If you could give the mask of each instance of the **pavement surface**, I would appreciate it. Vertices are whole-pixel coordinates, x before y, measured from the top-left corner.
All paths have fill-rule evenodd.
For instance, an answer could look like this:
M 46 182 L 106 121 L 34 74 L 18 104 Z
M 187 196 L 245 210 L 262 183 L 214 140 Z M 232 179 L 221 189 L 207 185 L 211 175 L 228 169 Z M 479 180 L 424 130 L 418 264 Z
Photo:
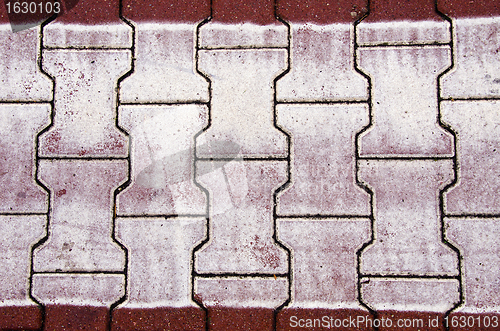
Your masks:
M 476 0 L 84 0 L 21 2 L 5 0 L 0 9 L 0 330 L 173 330 L 254 331 L 318 330 L 500 330 L 500 1 Z

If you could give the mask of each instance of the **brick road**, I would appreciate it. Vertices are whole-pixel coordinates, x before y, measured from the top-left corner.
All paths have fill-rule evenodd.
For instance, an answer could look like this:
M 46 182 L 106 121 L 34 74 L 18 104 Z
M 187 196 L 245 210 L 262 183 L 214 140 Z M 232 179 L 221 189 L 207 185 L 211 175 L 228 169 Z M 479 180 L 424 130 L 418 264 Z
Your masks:
M 33 17 L 28 24 L 13 13 L 15 1 L 6 1 L 0 7 L 0 330 L 330 330 L 500 330 L 500 2 L 484 0 L 144 0 L 63 0 L 60 14 Z

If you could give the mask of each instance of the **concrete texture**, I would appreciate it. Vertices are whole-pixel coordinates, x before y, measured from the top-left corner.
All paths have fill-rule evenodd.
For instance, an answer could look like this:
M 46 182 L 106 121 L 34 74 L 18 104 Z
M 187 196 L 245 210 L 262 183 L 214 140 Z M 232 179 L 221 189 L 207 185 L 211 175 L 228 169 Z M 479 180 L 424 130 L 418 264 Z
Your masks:
M 499 192 L 500 4 L 484 0 L 349 0 L 228 0 L 198 1 L 66 0 L 59 16 L 7 14 L 8 6 L 0 5 L 0 326 L 0 330 L 214 330 L 496 330 L 500 328 Z

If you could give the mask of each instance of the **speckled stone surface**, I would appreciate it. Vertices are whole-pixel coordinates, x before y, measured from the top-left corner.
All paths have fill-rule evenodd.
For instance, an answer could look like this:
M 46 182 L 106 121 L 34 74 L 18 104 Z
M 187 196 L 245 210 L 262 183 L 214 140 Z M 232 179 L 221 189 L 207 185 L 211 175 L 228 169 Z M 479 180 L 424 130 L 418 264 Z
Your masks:
M 25 5 L 6 0 L 0 8 L 0 330 L 148 331 L 321 330 L 500 330 L 500 198 L 500 131 L 500 3 L 486 0 L 157 0 L 62 0 L 60 13 L 14 13 Z

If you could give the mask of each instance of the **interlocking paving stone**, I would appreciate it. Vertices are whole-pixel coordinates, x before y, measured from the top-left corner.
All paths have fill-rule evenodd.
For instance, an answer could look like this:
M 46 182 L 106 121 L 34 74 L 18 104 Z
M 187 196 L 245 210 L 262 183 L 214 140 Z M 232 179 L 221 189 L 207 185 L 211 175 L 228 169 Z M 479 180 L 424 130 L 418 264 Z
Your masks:
M 443 274 L 457 274 L 456 266 L 458 257 L 450 248 L 441 243 L 440 228 L 440 213 L 437 199 L 439 190 L 451 181 L 452 165 L 450 160 L 390 160 L 372 160 L 361 162 L 359 170 L 359 175 L 361 180 L 366 182 L 374 192 L 374 212 L 376 235 L 374 243 L 363 252 L 361 269 L 367 273 L 394 274 L 418 274 L 422 275 Z
M 210 151 L 209 147 L 219 141 L 229 141 L 241 147 L 239 153 L 244 157 L 287 156 L 286 136 L 273 126 L 273 114 L 274 110 L 273 101 L 273 79 L 286 69 L 286 53 L 285 49 L 235 50 L 226 50 L 199 50 L 199 69 L 208 76 L 211 81 L 212 96 L 210 120 L 210 127 L 197 138 L 197 155 L 203 157 L 226 157 L 234 152 L 225 150 L 217 151 Z M 242 97 L 236 99 L 233 95 L 239 95 Z
M 13 213 L 43 213 L 47 211 L 48 205 L 48 196 L 45 190 L 35 182 L 35 149 L 36 135 L 50 123 L 50 104 L 0 104 L 0 149 L 1 170 L 0 183 L 1 187 L 0 196 L 1 201 L 0 212 Z
M 500 20 L 497 16 L 490 18 L 459 18 L 454 21 L 456 38 L 455 45 L 455 65 L 453 70 L 442 79 L 442 85 L 443 97 L 459 99 L 460 98 L 467 98 L 496 97 L 500 96 L 500 78 L 497 71 L 499 64 L 498 51 L 500 47 L 500 40 L 499 36 L 500 26 Z M 484 42 L 478 43 L 478 39 Z
M 442 113 L 443 121 L 449 124 L 457 132 L 457 152 L 459 156 L 459 170 L 460 178 L 457 184 L 446 192 L 446 211 L 451 214 L 499 214 L 500 202 L 497 195 L 500 183 L 498 176 L 499 170 L 498 160 L 500 151 L 500 134 L 498 130 L 500 103 L 496 101 L 483 101 L 465 101 L 443 102 Z
M 196 252 L 195 265 L 195 271 L 202 273 L 223 273 L 227 272 L 246 273 L 283 273 L 288 269 L 286 252 L 273 242 L 273 192 L 286 181 L 286 164 L 282 161 L 251 161 L 247 162 L 235 161 L 224 164 L 206 161 L 197 163 L 198 172 L 203 172 L 201 176 L 197 177 L 197 181 L 208 190 L 210 210 L 209 235 L 211 239 L 202 249 Z
M 1 148 L 0 239 L 0 330 L 324 330 L 326 320 L 334 324 L 359 317 L 366 323 L 342 327 L 347 330 L 395 330 L 402 326 L 367 324 L 367 320 L 419 323 L 404 326 L 404 330 L 495 330 L 500 316 L 498 292 L 498 189 L 497 144 L 499 3 L 483 0 L 363 1 L 275 0 L 151 1 L 113 0 L 67 0 L 62 13 L 38 26 L 21 28 L 0 4 L 0 144 Z
M 356 284 L 357 274 L 356 266 L 357 264 L 355 252 L 369 239 L 369 233 L 370 223 L 368 219 L 355 218 L 347 220 L 330 218 L 320 219 L 280 219 L 278 227 L 280 239 L 292 248 L 294 255 L 294 275 L 292 291 L 293 303 L 289 308 L 327 308 L 332 309 L 351 308 L 362 309 L 357 300 L 357 288 Z M 314 238 L 314 240 L 304 240 L 307 238 Z
M 49 101 L 52 97 L 52 85 L 50 79 L 41 72 L 37 64 L 39 56 L 39 27 L 14 33 L 11 32 L 11 26 L 8 24 L 0 24 L 0 101 Z

